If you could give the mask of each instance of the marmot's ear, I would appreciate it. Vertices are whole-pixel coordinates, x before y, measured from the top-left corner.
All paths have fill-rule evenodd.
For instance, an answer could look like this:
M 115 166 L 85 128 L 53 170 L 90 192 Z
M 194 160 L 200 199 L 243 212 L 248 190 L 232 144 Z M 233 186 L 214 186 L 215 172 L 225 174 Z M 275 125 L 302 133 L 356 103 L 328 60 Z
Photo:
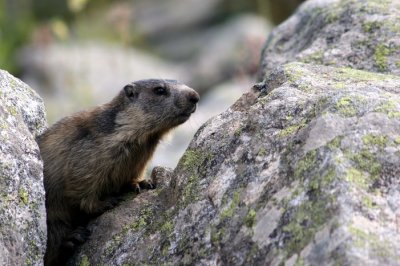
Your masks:
M 123 88 L 126 96 L 130 99 L 132 100 L 136 98 L 138 94 L 137 90 L 134 85 L 130 84 L 127 85 Z

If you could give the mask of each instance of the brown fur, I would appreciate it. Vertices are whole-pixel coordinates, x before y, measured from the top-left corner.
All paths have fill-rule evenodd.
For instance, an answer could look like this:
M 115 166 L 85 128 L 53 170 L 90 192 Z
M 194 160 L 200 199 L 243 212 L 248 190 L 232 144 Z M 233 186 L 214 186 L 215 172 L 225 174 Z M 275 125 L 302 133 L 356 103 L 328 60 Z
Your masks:
M 195 91 L 175 81 L 165 80 L 141 80 L 128 85 L 110 102 L 88 111 L 84 111 L 65 118 L 59 121 L 38 138 L 39 145 L 44 163 L 44 182 L 46 193 L 46 200 L 48 235 L 47 249 L 45 259 L 45 265 L 57 265 L 64 264 L 76 244 L 85 240 L 86 232 L 81 226 L 85 225 L 89 218 L 102 213 L 115 205 L 115 196 L 125 187 L 140 182 L 147 163 L 150 159 L 161 137 L 172 128 L 186 121 L 194 110 L 199 97 Z

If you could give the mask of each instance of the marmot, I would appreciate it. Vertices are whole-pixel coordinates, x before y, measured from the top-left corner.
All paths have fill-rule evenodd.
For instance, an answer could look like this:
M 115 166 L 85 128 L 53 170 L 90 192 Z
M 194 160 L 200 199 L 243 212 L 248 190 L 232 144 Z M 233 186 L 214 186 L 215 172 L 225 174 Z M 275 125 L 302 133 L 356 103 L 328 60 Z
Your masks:
M 48 232 L 47 250 L 45 256 L 45 265 L 59 265 L 64 264 L 76 245 L 85 241 L 88 236 L 85 226 L 88 218 L 98 215 L 111 208 L 117 203 L 116 197 L 126 186 L 141 187 L 152 187 L 142 177 L 145 168 L 162 136 L 173 128 L 185 122 L 195 110 L 199 97 L 198 92 L 174 80 L 150 79 L 137 81 L 125 86 L 117 96 L 110 102 L 87 111 L 80 112 L 62 119 L 51 127 L 37 139 L 44 164 L 44 185 L 46 193 L 47 224 Z

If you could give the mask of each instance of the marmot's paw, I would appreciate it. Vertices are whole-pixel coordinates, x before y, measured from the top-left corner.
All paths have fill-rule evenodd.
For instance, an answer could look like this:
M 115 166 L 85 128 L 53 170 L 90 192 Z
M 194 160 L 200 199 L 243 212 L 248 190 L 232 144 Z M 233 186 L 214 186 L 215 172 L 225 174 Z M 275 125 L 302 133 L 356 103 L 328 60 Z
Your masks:
M 66 237 L 63 243 L 63 246 L 70 249 L 74 249 L 77 246 L 84 243 L 87 239 L 89 239 L 91 232 L 87 229 L 84 227 L 81 226 L 72 231 L 70 235 Z
M 154 182 L 149 180 L 143 180 L 138 183 L 133 184 L 135 192 L 140 193 L 141 191 L 141 189 L 155 189 L 155 187 L 156 187 Z

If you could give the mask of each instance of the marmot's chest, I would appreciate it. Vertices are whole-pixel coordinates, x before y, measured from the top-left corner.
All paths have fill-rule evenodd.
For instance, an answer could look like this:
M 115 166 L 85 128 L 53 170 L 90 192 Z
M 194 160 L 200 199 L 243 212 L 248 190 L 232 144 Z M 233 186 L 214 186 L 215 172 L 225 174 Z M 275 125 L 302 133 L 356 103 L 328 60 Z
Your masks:
M 141 147 L 132 143 L 124 143 L 117 148 L 116 148 L 111 156 L 111 160 L 113 161 L 113 167 L 111 167 L 111 175 L 113 180 L 120 180 L 121 183 L 131 182 L 133 180 L 140 177 L 150 158 L 152 154 L 152 150 L 146 149 L 145 147 Z

